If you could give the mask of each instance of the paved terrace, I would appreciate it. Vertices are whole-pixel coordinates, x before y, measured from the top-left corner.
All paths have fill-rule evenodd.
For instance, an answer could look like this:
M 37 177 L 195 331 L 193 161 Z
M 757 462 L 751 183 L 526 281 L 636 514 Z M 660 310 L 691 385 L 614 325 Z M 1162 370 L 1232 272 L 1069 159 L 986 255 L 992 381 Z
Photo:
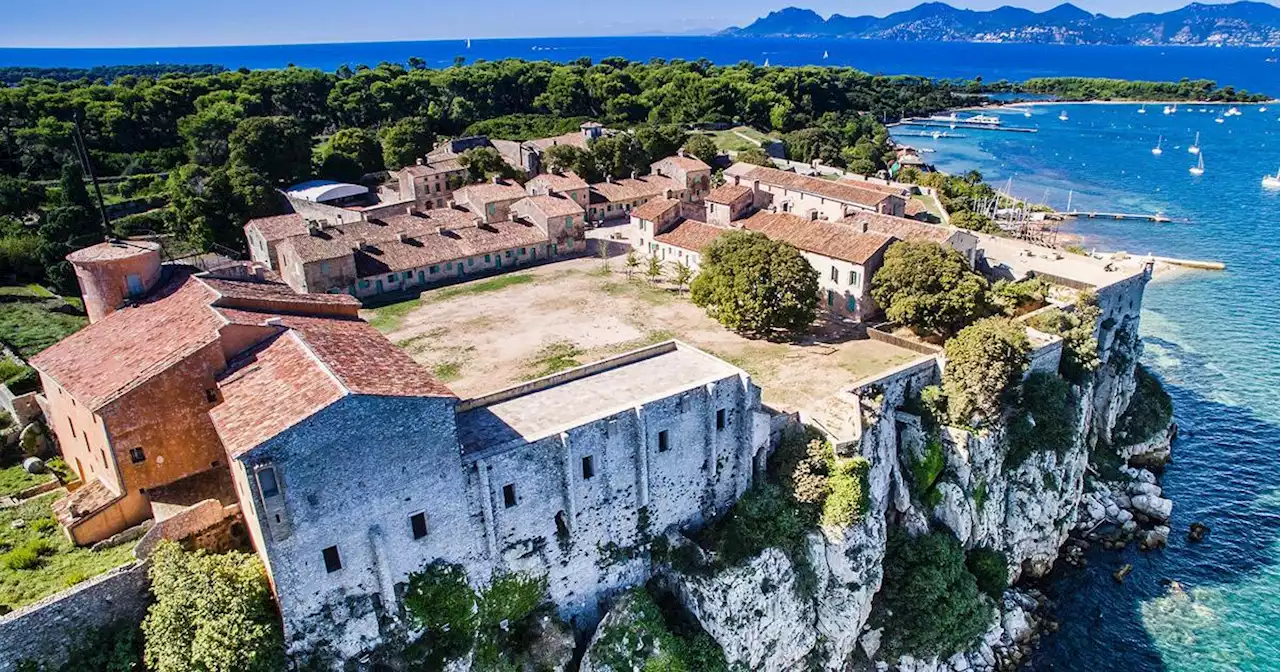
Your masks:
M 1125 259 L 1101 259 L 1058 251 L 1020 241 L 983 234 L 979 234 L 979 245 L 992 268 L 1005 267 L 1018 279 L 1026 276 L 1028 272 L 1059 277 L 1100 288 L 1126 279 L 1143 272 L 1144 261 L 1142 257 L 1129 257 Z
M 513 441 L 531 442 L 647 402 L 668 397 L 679 392 L 742 373 L 739 369 L 678 341 L 669 341 L 542 378 L 482 397 L 461 402 L 458 407 L 457 426 L 465 457 L 492 450 L 496 450 Z

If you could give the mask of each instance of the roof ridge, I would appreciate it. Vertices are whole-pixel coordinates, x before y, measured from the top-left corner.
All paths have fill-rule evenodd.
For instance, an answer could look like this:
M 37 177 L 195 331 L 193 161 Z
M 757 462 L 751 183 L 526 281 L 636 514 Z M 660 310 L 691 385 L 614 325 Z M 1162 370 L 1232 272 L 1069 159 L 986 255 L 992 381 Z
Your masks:
M 296 329 L 289 327 L 286 332 L 291 335 L 294 339 L 303 349 L 329 376 L 342 391 L 345 397 L 354 394 L 347 384 L 342 380 L 314 350 L 305 339 L 305 335 Z

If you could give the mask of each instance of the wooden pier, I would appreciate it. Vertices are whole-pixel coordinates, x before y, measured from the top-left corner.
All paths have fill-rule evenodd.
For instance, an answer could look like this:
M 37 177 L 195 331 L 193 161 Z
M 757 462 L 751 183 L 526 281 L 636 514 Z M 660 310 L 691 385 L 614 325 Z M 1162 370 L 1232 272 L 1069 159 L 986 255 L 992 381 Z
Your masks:
M 901 125 L 958 129 L 1030 133 L 1037 133 L 1039 129 L 1027 127 L 1015 127 L 959 121 L 952 122 L 935 120 L 926 118 L 905 118 L 896 125 Z
M 1058 213 L 1062 218 L 1087 219 L 1103 219 L 1141 221 L 1145 221 L 1157 223 L 1171 223 L 1173 220 L 1165 215 L 1157 214 L 1111 212 L 1096 212 L 1070 211 Z

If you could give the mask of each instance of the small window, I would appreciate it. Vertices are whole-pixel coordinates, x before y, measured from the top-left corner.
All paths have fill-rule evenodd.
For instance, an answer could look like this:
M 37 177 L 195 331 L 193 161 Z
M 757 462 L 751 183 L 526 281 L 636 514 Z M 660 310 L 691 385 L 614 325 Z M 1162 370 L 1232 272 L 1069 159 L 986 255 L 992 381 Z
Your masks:
M 427 525 L 425 513 L 419 512 L 410 516 L 410 520 L 413 537 L 415 540 L 423 538 L 427 535 Z
M 262 469 L 257 472 L 257 477 L 261 494 L 264 499 L 275 497 L 279 495 L 278 485 L 273 468 L 268 467 Z
M 341 560 L 337 546 L 324 548 L 322 552 L 326 570 L 329 574 L 335 572 L 342 568 Z
M 668 430 L 662 430 L 658 432 L 658 452 L 666 452 L 669 448 L 669 434 Z
M 831 279 L 834 283 L 839 281 L 839 271 L 837 267 L 833 266 L 831 269 Z
M 474 266 L 475 263 L 475 259 L 473 258 L 469 258 L 468 261 L 468 265 L 470 266 Z
M 485 256 L 484 254 L 484 262 L 486 263 L 490 263 L 491 261 L 491 255 L 486 254 Z
M 855 270 L 849 270 L 849 280 L 848 284 L 852 286 L 858 285 L 858 272 Z
M 852 313 L 857 312 L 857 300 L 855 296 L 851 295 L 847 297 L 847 310 Z
M 403 274 L 404 279 L 408 280 L 412 278 L 414 272 L 410 271 L 405 271 Z
M 828 307 L 833 306 L 834 304 L 834 292 L 828 290 L 827 295 L 827 303 Z
M 508 484 L 503 487 L 503 493 L 504 505 L 507 509 L 516 506 L 517 501 L 514 484 Z
M 448 270 L 452 270 L 453 266 L 453 262 L 448 262 L 445 264 L 445 268 L 448 272 Z
M 594 477 L 594 471 L 593 456 L 588 455 L 583 457 L 581 461 L 582 473 L 582 477 L 585 481 Z
M 132 463 L 137 464 L 145 461 L 146 457 L 143 448 L 139 447 L 129 449 L 129 453 Z
M 397 278 L 396 274 L 391 274 L 387 276 L 387 281 L 390 282 L 394 282 Z
M 431 266 L 429 270 L 430 274 L 435 274 L 439 272 L 439 266 Z
M 519 254 L 522 256 L 526 255 L 526 248 L 523 247 L 519 249 Z
M 205 390 L 206 399 L 210 403 L 216 403 L 218 400 L 218 391 L 214 388 L 209 388 Z
M 505 253 L 506 258 L 511 259 L 514 253 L 510 250 L 506 250 Z
M 726 416 L 727 414 L 725 409 L 718 409 L 716 413 L 716 430 L 724 430 L 727 424 L 726 420 L 727 420 Z
M 68 417 L 68 422 L 72 438 L 76 438 L 77 436 L 73 421 Z

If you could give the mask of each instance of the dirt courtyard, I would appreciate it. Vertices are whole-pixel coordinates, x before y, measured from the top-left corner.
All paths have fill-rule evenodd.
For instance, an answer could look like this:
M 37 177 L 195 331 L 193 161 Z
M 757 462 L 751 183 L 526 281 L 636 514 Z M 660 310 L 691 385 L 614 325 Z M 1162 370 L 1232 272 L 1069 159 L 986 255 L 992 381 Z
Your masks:
M 598 258 L 577 259 L 427 291 L 417 299 L 361 312 L 364 317 L 464 398 L 473 397 L 530 379 L 675 337 L 746 370 L 763 389 L 765 403 L 784 411 L 807 409 L 858 379 L 918 357 L 912 352 L 868 339 L 854 340 L 825 328 L 803 345 L 750 340 L 724 329 L 670 284 L 651 284 L 639 271 L 628 280 L 623 259 L 614 257 L 607 272 Z

